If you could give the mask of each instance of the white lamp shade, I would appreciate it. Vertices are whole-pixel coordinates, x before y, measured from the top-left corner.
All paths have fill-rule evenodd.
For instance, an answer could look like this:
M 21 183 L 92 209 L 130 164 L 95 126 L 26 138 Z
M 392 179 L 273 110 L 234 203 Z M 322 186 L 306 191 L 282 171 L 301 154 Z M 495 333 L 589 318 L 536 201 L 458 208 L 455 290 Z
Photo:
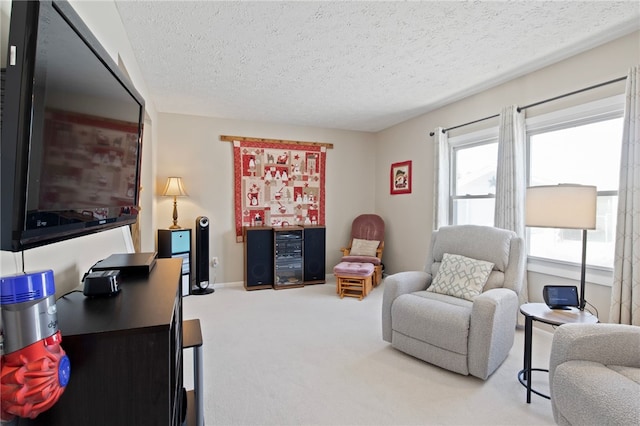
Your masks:
M 181 177 L 169 177 L 167 181 L 166 185 L 162 194 L 164 196 L 186 196 L 188 195 L 184 187 Z
M 525 222 L 527 226 L 536 227 L 579 229 L 587 229 L 592 230 L 596 228 L 596 213 L 597 191 L 595 186 L 568 184 L 549 186 L 537 186 L 527 188 L 526 197 L 526 213 Z

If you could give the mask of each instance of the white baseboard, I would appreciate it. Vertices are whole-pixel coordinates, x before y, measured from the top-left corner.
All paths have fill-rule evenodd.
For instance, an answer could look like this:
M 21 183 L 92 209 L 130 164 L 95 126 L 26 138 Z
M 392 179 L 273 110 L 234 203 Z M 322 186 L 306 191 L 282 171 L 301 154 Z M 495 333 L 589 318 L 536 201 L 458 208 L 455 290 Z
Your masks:
M 235 281 L 237 282 L 217 283 L 216 283 L 211 286 L 215 289 L 219 288 L 232 287 L 241 287 L 245 284 L 244 283 L 243 281 Z M 326 281 L 334 281 L 335 277 L 333 273 L 324 275 L 326 276 Z
M 238 282 L 219 283 L 215 283 L 213 286 L 214 289 L 228 287 L 234 287 L 243 286 L 243 281 L 236 281 Z

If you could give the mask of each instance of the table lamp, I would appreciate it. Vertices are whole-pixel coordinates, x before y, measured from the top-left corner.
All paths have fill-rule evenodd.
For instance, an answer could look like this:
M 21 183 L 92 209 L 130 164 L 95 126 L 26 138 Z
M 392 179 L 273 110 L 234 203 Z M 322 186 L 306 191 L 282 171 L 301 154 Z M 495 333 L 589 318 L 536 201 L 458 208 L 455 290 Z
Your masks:
M 578 229 L 582 229 L 582 261 L 581 268 L 579 309 L 584 311 L 585 303 L 586 249 L 587 239 L 587 230 L 594 230 L 596 226 L 596 213 L 597 191 L 595 186 L 571 184 L 561 184 L 549 186 L 536 186 L 527 188 L 525 222 L 526 226 L 535 227 Z
M 178 225 L 177 198 L 179 196 L 188 196 L 183 184 L 181 177 L 168 177 L 166 185 L 162 194 L 164 196 L 173 196 L 173 225 L 170 226 L 169 229 L 178 229 L 182 228 Z

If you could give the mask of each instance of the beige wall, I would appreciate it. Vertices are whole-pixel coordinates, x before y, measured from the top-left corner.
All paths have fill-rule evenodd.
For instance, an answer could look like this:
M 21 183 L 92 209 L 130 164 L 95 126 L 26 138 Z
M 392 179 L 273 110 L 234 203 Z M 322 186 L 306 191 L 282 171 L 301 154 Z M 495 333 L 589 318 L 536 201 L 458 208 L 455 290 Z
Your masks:
M 158 130 L 158 171 L 156 187 L 161 192 L 168 176 L 182 176 L 189 196 L 178 200 L 179 226 L 194 229 L 196 217 L 203 215 L 210 219 L 210 257 L 218 256 L 220 263 L 216 270 L 211 269 L 211 280 L 222 283 L 243 281 L 243 244 L 236 242 L 235 235 L 233 177 L 233 157 L 232 142 L 220 142 L 220 135 L 229 135 L 276 139 L 331 143 L 335 148 L 327 150 L 326 185 L 327 266 L 329 274 L 340 257 L 339 249 L 347 243 L 351 222 L 357 214 L 374 212 L 374 208 L 375 146 L 374 135 L 367 133 L 200 117 L 172 114 L 160 114 Z M 165 228 L 172 224 L 172 198 L 158 196 L 157 222 L 159 227 Z
M 387 178 L 382 172 L 376 175 L 376 211 L 384 217 L 390 226 L 386 239 L 385 264 L 389 273 L 414 269 L 422 269 L 428 248 L 433 220 L 433 142 L 428 133 L 438 126 L 447 128 L 499 113 L 502 107 L 513 104 L 526 105 L 626 75 L 630 67 L 640 63 L 640 31 L 626 36 L 504 84 L 485 91 L 395 126 L 377 134 L 377 144 L 376 169 L 387 170 L 393 162 L 413 159 L 413 191 L 411 195 L 389 195 Z M 526 110 L 527 118 L 617 94 L 624 93 L 624 83 L 618 83 Z M 608 318 L 610 287 L 589 284 L 586 292 L 587 300 L 596 305 L 602 319 Z M 542 301 L 542 285 L 559 282 L 557 278 L 529 272 L 530 296 L 533 301 Z M 497 125 L 497 118 L 450 132 L 450 137 L 484 128 Z

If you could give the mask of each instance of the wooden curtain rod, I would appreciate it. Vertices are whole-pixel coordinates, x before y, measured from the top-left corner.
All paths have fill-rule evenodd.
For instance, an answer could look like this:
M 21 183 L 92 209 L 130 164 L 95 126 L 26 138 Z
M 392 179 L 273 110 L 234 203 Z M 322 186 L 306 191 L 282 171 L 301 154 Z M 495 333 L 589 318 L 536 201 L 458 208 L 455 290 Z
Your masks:
M 333 144 L 328 143 L 316 142 L 295 141 L 291 140 L 270 139 L 249 137 L 238 136 L 220 135 L 220 140 L 228 142 L 238 141 L 251 142 L 274 143 L 281 143 L 297 145 L 306 146 L 322 146 L 328 149 L 333 149 Z

